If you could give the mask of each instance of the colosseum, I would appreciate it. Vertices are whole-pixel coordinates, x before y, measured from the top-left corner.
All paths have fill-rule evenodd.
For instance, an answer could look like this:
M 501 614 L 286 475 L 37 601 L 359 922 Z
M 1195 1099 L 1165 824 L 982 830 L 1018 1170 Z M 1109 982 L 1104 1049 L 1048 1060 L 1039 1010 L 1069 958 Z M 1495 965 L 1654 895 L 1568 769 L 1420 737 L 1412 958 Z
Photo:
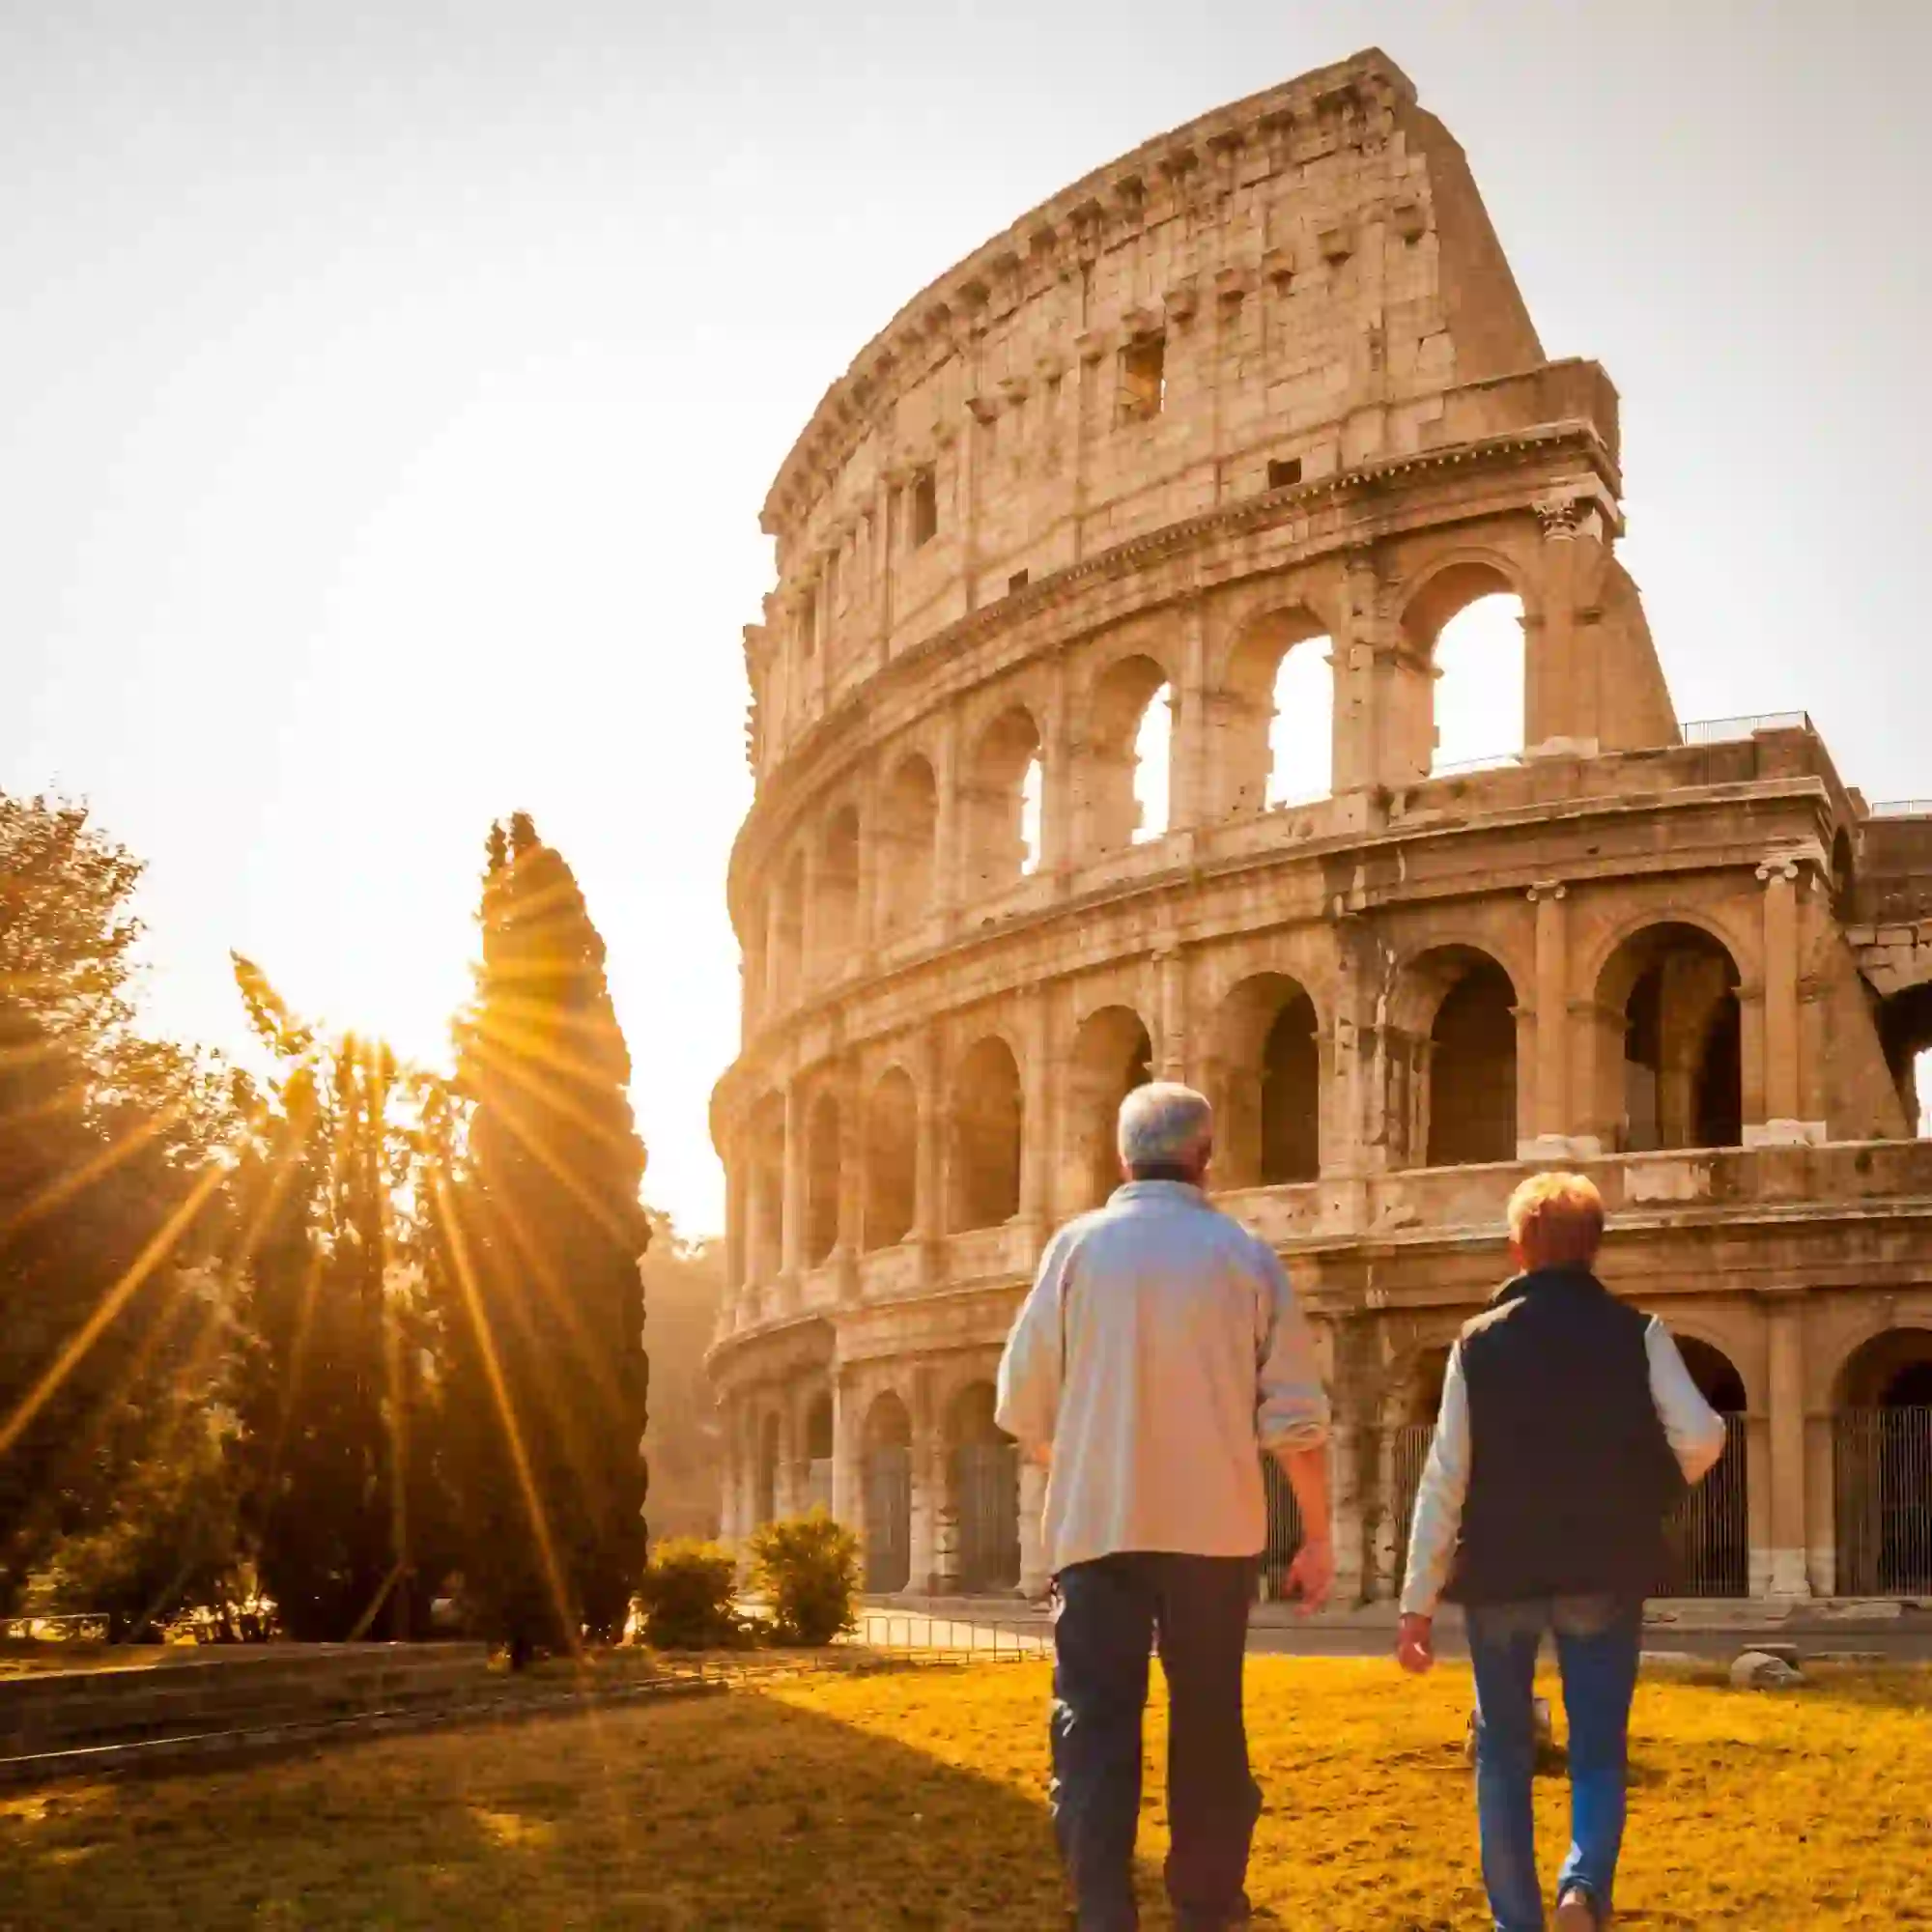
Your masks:
M 1449 1341 L 1505 1274 L 1502 1205 L 1526 1170 L 1557 1161 L 1591 1173 L 1614 1213 L 1605 1279 L 1668 1321 L 1732 1433 L 1722 1463 L 1672 1526 L 1682 1595 L 1776 1598 L 1932 1595 L 1932 1144 L 1918 1138 L 1917 1055 L 1932 1042 L 1932 806 L 1874 806 L 1845 784 L 1804 715 L 1681 723 L 1622 563 L 1617 390 L 1595 362 L 1547 357 L 1457 142 L 1374 50 L 1202 117 L 1058 193 L 911 300 L 830 388 L 767 496 L 779 584 L 745 636 L 755 799 L 733 850 L 728 901 L 744 952 L 743 1050 L 715 1092 L 712 1130 L 727 1173 L 727 1297 L 709 1362 L 726 1427 L 725 1534 L 817 1501 L 861 1529 L 874 1592 L 1038 1592 L 1040 1478 L 992 1425 L 992 1375 L 1045 1236 L 1113 1185 L 1112 1121 L 1123 1092 L 1155 1074 L 1199 1085 L 1217 1105 L 1217 1200 L 1280 1249 L 1314 1319 L 1332 1394 L 1340 1589 L 1360 1601 L 1392 1593 Z M 1457 696 L 1470 623 L 1502 608 L 1516 669 Z M 1285 1487 L 1272 1483 L 1265 1595 L 1298 1533 Z M 1438 726 L 1459 702 L 1494 739 L 1454 759 Z

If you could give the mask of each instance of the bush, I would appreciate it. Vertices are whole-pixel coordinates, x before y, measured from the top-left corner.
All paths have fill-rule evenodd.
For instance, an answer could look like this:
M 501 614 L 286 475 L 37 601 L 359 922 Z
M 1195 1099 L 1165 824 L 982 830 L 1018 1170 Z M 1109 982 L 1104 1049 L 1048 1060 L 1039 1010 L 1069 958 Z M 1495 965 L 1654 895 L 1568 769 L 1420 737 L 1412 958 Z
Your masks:
M 768 1602 L 775 1642 L 818 1647 L 856 1628 L 856 1606 L 860 1574 L 859 1543 L 854 1534 L 820 1509 L 807 1516 L 770 1523 L 757 1530 L 750 1542 L 753 1560 L 753 1585 Z
M 697 1650 L 735 1646 L 744 1640 L 743 1624 L 735 1609 L 736 1567 L 732 1554 L 718 1544 L 695 1539 L 675 1539 L 659 1544 L 651 1553 L 639 1589 L 645 1642 L 657 1649 Z

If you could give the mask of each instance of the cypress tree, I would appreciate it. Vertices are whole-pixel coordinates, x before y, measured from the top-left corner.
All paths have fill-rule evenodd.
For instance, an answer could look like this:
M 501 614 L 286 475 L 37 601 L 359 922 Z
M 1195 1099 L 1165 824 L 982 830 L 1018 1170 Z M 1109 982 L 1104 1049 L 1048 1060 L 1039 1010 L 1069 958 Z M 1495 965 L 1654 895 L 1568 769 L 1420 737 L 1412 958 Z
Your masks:
M 492 1628 L 520 1659 L 540 1645 L 575 1650 L 581 1630 L 607 1641 L 620 1634 L 644 1562 L 646 1472 L 641 1451 L 647 1390 L 640 1261 L 650 1235 L 639 1198 L 644 1157 L 627 1096 L 631 1062 L 605 979 L 605 950 L 569 866 L 522 812 L 491 828 L 479 916 L 481 951 L 474 1000 L 457 1027 L 457 1087 L 469 1110 L 467 1145 L 437 1191 L 448 1376 L 443 1412 L 450 1481 L 458 1498 L 466 1586 Z

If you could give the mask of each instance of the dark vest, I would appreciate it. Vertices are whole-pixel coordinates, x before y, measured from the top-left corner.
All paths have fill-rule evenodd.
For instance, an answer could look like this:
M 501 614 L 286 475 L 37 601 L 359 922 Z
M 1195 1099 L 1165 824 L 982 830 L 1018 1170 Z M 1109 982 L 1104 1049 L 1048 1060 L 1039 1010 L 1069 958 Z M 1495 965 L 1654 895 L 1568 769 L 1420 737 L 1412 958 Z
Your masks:
M 1569 1594 L 1649 1595 L 1664 1584 L 1663 1518 L 1685 1487 L 1651 1396 L 1645 1336 L 1648 1318 L 1617 1300 L 1584 1268 L 1536 1270 L 1505 1285 L 1490 1310 L 1464 1326 L 1460 1345 L 1471 1426 L 1469 1483 L 1448 1596 L 1462 1603 L 1497 1603 Z

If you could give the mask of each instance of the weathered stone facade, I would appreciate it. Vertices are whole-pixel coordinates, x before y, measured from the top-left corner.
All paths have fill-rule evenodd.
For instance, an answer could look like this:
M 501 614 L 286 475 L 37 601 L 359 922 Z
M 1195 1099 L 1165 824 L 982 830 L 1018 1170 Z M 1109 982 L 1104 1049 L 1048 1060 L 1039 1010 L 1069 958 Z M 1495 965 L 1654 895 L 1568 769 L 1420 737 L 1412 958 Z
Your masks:
M 1686 1588 L 1789 1595 L 1922 1588 L 1917 1418 L 1932 1412 L 1932 1148 L 1917 1141 L 1913 1064 L 1932 1022 L 1932 822 L 1871 813 L 1803 718 L 1680 728 L 1633 582 L 1621 565 L 1616 391 L 1595 363 L 1547 360 L 1459 149 L 1386 58 L 1372 52 L 1205 117 L 1057 195 L 911 302 L 828 393 L 767 498 L 781 584 L 746 637 L 756 799 L 734 851 L 729 902 L 745 953 L 744 1051 L 715 1094 L 713 1130 L 728 1173 L 729 1295 L 711 1364 L 728 1424 L 727 1532 L 818 1497 L 867 1530 L 879 1587 L 1037 1585 L 1038 1495 L 991 1427 L 989 1378 L 1044 1236 L 1110 1185 L 1112 1115 L 1126 1086 L 1151 1072 L 1190 1080 L 1217 1101 L 1222 1204 L 1280 1246 L 1317 1321 L 1337 1408 L 1336 1483 L 1344 1587 L 1385 1594 L 1448 1340 L 1505 1272 L 1501 1207 L 1527 1167 L 1561 1160 L 1594 1175 L 1616 1216 L 1606 1278 L 1673 1323 L 1736 1430 L 1727 1481 L 1688 1534 Z M 1520 753 L 1492 770 L 1433 773 L 1437 638 L 1462 608 L 1497 591 L 1520 600 L 1525 664 Z M 1271 807 L 1269 736 L 1276 670 L 1297 649 L 1333 667 L 1332 789 L 1315 804 Z M 1172 708 L 1167 829 L 1137 824 L 1135 734 L 1160 693 Z M 1037 837 L 1028 841 L 1027 773 L 1038 780 Z

